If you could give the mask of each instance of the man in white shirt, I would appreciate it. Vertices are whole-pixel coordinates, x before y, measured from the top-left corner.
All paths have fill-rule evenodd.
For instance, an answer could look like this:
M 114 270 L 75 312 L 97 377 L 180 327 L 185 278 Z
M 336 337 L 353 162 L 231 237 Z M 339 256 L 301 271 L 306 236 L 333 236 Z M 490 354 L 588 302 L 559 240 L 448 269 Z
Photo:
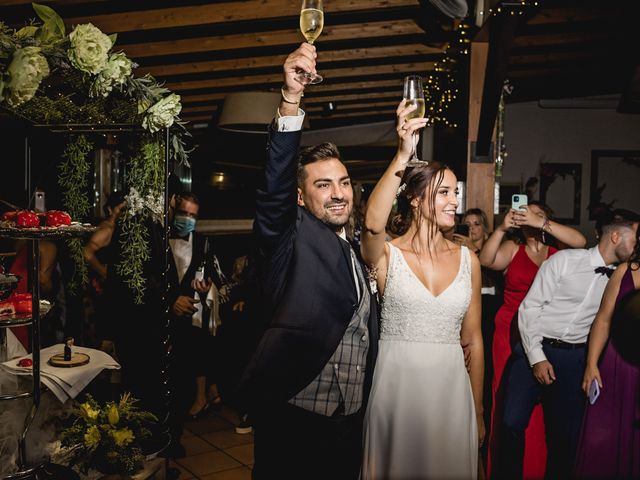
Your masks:
M 503 430 L 496 460 L 496 478 L 521 478 L 524 447 L 524 433 L 535 405 L 539 400 L 543 404 L 548 452 L 545 478 L 570 478 L 573 467 L 575 453 L 585 402 L 581 389 L 588 333 L 599 307 L 602 295 L 614 265 L 628 260 L 636 244 L 639 217 L 632 212 L 620 210 L 614 212 L 598 224 L 599 243 L 591 249 L 569 249 L 558 252 L 542 264 L 530 289 L 518 311 L 518 322 L 522 343 L 515 345 L 505 379 L 504 390 Z

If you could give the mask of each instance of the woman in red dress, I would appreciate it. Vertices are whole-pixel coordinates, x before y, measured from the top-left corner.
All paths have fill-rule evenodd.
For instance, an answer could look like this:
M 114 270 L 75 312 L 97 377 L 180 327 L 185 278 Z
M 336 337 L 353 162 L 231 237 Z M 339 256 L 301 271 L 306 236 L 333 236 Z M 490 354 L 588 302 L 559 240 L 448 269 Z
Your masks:
M 583 248 L 586 244 L 586 239 L 581 233 L 574 229 L 550 220 L 551 210 L 537 202 L 532 202 L 518 211 L 511 209 L 505 215 L 503 222 L 492 234 L 484 245 L 480 254 L 481 265 L 494 270 L 505 271 L 504 303 L 496 315 L 492 352 L 494 373 L 492 384 L 492 416 L 489 449 L 488 472 L 490 477 L 495 459 L 499 452 L 499 442 L 501 410 L 501 379 L 513 346 L 519 339 L 516 317 L 519 306 L 529 289 L 541 264 L 558 250 L 546 244 L 552 235 L 559 242 L 573 248 Z M 525 446 L 523 478 L 543 478 L 546 461 L 546 448 L 543 418 L 541 408 L 538 404 L 535 408 L 525 434 Z M 504 236 L 511 228 L 521 232 L 522 241 L 507 240 L 503 242 Z

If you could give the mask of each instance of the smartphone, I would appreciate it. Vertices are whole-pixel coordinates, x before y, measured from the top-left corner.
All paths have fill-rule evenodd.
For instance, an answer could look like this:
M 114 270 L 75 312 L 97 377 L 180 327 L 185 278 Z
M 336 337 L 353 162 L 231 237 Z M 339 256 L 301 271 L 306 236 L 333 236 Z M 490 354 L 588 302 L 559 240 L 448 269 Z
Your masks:
M 594 379 L 589 386 L 588 395 L 589 402 L 593 405 L 597 399 L 600 393 L 599 383 L 598 385 L 597 379 Z
M 465 236 L 469 236 L 469 226 L 465 224 L 457 224 L 455 227 L 455 233 L 461 235 Z
M 38 212 L 45 212 L 46 210 L 45 197 L 45 192 L 41 190 L 36 190 L 34 194 L 35 196 L 34 209 Z
M 526 210 L 521 207 L 528 205 L 528 198 L 526 194 L 515 194 L 513 195 L 512 196 L 512 204 L 511 208 L 515 210 L 520 210 L 518 209 L 524 210 Z

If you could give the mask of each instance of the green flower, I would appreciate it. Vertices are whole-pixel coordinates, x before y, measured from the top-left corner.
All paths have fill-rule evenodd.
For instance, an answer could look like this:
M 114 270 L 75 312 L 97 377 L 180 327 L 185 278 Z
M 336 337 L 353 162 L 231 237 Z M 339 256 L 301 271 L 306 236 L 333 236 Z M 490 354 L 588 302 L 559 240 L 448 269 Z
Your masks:
M 107 413 L 107 417 L 110 424 L 114 426 L 118 424 L 120 417 L 118 409 L 116 405 L 113 404 L 109 406 Z
M 87 431 L 84 435 L 84 442 L 86 447 L 91 450 L 95 449 L 99 445 L 101 438 L 101 434 L 99 428 L 94 425 L 87 429 Z
M 143 123 L 143 127 L 153 133 L 163 128 L 167 128 L 173 125 L 174 119 L 181 111 L 180 96 L 172 93 L 159 101 L 147 110 Z
M 87 402 L 80 404 L 80 412 L 82 416 L 82 417 L 89 421 L 95 421 L 98 417 L 100 411 L 95 409 Z
M 133 441 L 135 437 L 132 431 L 127 428 L 116 430 L 112 430 L 110 433 L 115 442 L 117 446 L 121 447 L 127 445 Z
M 73 31 L 69 34 L 70 46 L 68 53 L 69 59 L 74 66 L 82 71 L 93 74 L 99 74 L 105 67 L 108 60 L 108 53 L 112 46 L 112 42 L 110 38 L 90 23 L 76 26 Z
M 15 51 L 11 62 L 8 68 L 10 79 L 7 85 L 8 93 L 7 100 L 10 106 L 15 107 L 31 99 L 35 94 L 42 80 L 49 75 L 50 71 L 46 58 L 42 55 L 40 47 L 28 46 Z
M 90 93 L 92 97 L 102 96 L 107 97 L 113 89 L 114 86 L 120 86 L 124 84 L 127 77 L 131 76 L 133 65 L 132 61 L 126 57 L 125 53 L 117 53 L 109 56 L 105 68 L 100 71 L 91 87 Z

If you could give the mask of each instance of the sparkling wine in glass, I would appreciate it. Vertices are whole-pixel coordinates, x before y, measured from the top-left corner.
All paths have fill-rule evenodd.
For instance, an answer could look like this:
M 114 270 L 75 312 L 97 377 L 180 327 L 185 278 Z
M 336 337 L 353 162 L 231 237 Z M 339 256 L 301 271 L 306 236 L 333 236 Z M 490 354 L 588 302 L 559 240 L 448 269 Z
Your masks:
M 404 86 L 403 97 L 406 101 L 407 106 L 416 106 L 418 107 L 406 116 L 406 120 L 425 117 L 425 103 L 423 85 L 421 76 L 411 75 L 404 78 Z M 412 135 L 412 154 L 407 166 L 415 166 L 428 164 L 427 161 L 420 160 L 417 156 L 416 152 L 419 133 L 415 132 Z
M 313 44 L 322 31 L 324 23 L 323 7 L 322 0 L 303 0 L 300 15 L 300 30 L 308 43 Z M 304 85 L 311 84 L 316 84 L 322 82 L 323 78 L 321 75 L 311 73 L 300 70 L 297 76 L 297 80 Z

